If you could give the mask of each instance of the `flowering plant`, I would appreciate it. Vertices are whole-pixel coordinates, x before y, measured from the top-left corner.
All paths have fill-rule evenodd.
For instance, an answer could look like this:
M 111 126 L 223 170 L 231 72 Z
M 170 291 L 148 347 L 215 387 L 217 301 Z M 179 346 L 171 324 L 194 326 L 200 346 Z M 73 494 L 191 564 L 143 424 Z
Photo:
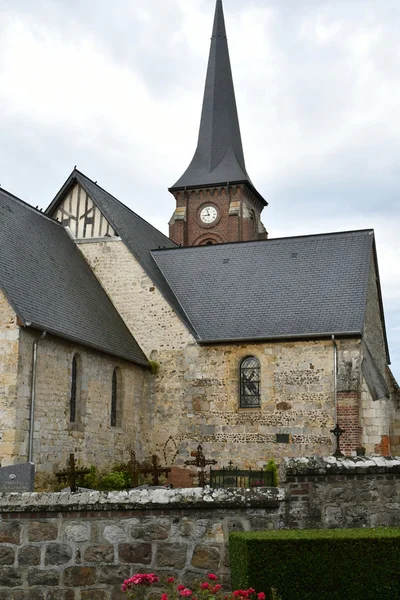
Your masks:
M 221 584 L 217 583 L 218 579 L 216 575 L 212 573 L 208 574 L 206 580 L 195 585 L 190 588 L 176 581 L 174 577 L 167 577 L 160 582 L 160 578 L 152 573 L 150 574 L 136 574 L 132 578 L 125 580 L 122 586 L 122 591 L 126 593 L 128 598 L 134 600 L 145 600 L 149 586 L 153 586 L 161 588 L 160 595 L 160 600 L 181 600 L 185 598 L 189 600 L 265 600 L 266 597 L 264 592 L 257 593 L 252 587 L 246 590 L 236 590 L 229 594 L 223 593 Z M 155 593 L 151 595 L 155 598 Z

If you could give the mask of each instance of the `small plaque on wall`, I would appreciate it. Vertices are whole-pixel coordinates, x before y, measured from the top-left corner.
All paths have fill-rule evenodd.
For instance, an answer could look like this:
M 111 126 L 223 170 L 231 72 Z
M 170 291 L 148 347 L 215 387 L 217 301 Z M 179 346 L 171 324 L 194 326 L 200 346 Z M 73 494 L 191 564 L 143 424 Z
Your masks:
M 276 443 L 287 444 L 290 442 L 290 438 L 289 434 L 286 434 L 282 433 L 280 434 L 276 434 Z

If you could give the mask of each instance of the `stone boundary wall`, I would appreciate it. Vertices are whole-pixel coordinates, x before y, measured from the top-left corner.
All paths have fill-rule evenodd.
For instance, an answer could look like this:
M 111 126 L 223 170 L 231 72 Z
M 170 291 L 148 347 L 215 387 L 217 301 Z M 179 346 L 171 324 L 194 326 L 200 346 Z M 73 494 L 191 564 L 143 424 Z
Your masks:
M 114 493 L 86 492 L 80 494 L 46 493 L 0 494 L 0 600 L 125 600 L 120 588 L 122 581 L 136 572 L 144 571 L 177 576 L 187 585 L 211 571 L 218 573 L 224 586 L 229 587 L 230 579 L 227 544 L 230 531 L 243 531 L 294 528 L 314 528 L 400 526 L 400 458 L 339 458 L 312 458 L 284 459 L 280 469 L 280 488 L 259 488 L 251 490 L 230 490 L 146 488 Z
M 160 576 L 174 575 L 188 585 L 210 572 L 217 572 L 226 586 L 230 584 L 227 544 L 230 531 L 241 530 L 276 529 L 279 525 L 279 506 L 285 495 L 278 489 L 251 490 L 216 490 L 191 488 L 176 490 L 156 489 L 114 493 L 91 492 L 73 495 L 68 493 L 44 493 L 0 495 L 0 600 L 126 600 L 126 595 L 121 592 L 122 581 L 138 572 L 154 572 Z
M 281 526 L 292 529 L 317 528 L 345 528 L 395 526 L 400 526 L 400 457 L 376 457 L 333 458 L 335 457 L 287 459 L 282 463 L 280 470 L 280 484 L 286 492 L 285 513 L 281 515 Z

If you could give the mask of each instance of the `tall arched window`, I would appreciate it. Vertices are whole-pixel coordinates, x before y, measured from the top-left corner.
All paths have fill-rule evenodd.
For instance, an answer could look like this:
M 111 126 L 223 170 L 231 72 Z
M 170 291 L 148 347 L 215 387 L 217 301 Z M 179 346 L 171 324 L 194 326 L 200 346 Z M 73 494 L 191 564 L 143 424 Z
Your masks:
M 251 408 L 260 406 L 260 364 L 257 358 L 253 356 L 251 356 L 242 360 L 240 367 L 240 408 Z
M 118 366 L 113 371 L 112 379 L 111 394 L 111 417 L 110 421 L 111 427 L 120 427 L 122 420 L 122 389 L 121 372 Z
M 75 354 L 73 357 L 72 364 L 71 388 L 70 395 L 70 423 L 77 423 L 78 410 L 80 397 L 81 367 L 81 362 L 79 354 Z

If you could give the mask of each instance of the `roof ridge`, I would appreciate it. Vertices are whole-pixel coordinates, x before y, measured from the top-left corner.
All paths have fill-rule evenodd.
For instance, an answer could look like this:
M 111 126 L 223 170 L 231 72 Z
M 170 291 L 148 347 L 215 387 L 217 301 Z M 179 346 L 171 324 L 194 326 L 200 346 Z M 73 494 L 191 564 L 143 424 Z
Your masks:
M 35 207 L 28 203 L 9 191 L 2 187 L 0 187 L 0 194 L 3 193 L 7 196 L 23 205 L 24 207 L 29 209 L 58 226 L 63 227 L 61 223 L 55 219 L 49 216 L 44 212 Z
M 152 252 L 157 252 L 175 250 L 189 250 L 205 248 L 213 248 L 231 245 L 236 247 L 237 246 L 247 244 L 259 244 L 264 243 L 266 244 L 283 240 L 291 240 L 307 238 L 325 237 L 332 236 L 336 236 L 354 233 L 374 233 L 374 228 L 365 228 L 367 229 L 353 230 L 349 230 L 316 234 L 308 234 L 292 236 L 285 236 L 277 238 L 272 238 L 264 239 L 233 242 L 226 242 L 218 244 L 193 246 L 178 246 L 175 248 L 153 249 Z
M 136 217 L 148 225 L 154 230 L 167 239 L 170 243 L 175 243 L 163 233 L 159 230 L 153 225 L 134 211 L 128 206 L 122 202 L 112 194 L 102 187 L 96 182 L 91 179 L 86 175 L 82 172 L 75 168 L 74 171 L 85 178 L 93 184 L 97 186 L 100 190 L 108 195 L 117 202 L 123 207 L 129 211 Z

